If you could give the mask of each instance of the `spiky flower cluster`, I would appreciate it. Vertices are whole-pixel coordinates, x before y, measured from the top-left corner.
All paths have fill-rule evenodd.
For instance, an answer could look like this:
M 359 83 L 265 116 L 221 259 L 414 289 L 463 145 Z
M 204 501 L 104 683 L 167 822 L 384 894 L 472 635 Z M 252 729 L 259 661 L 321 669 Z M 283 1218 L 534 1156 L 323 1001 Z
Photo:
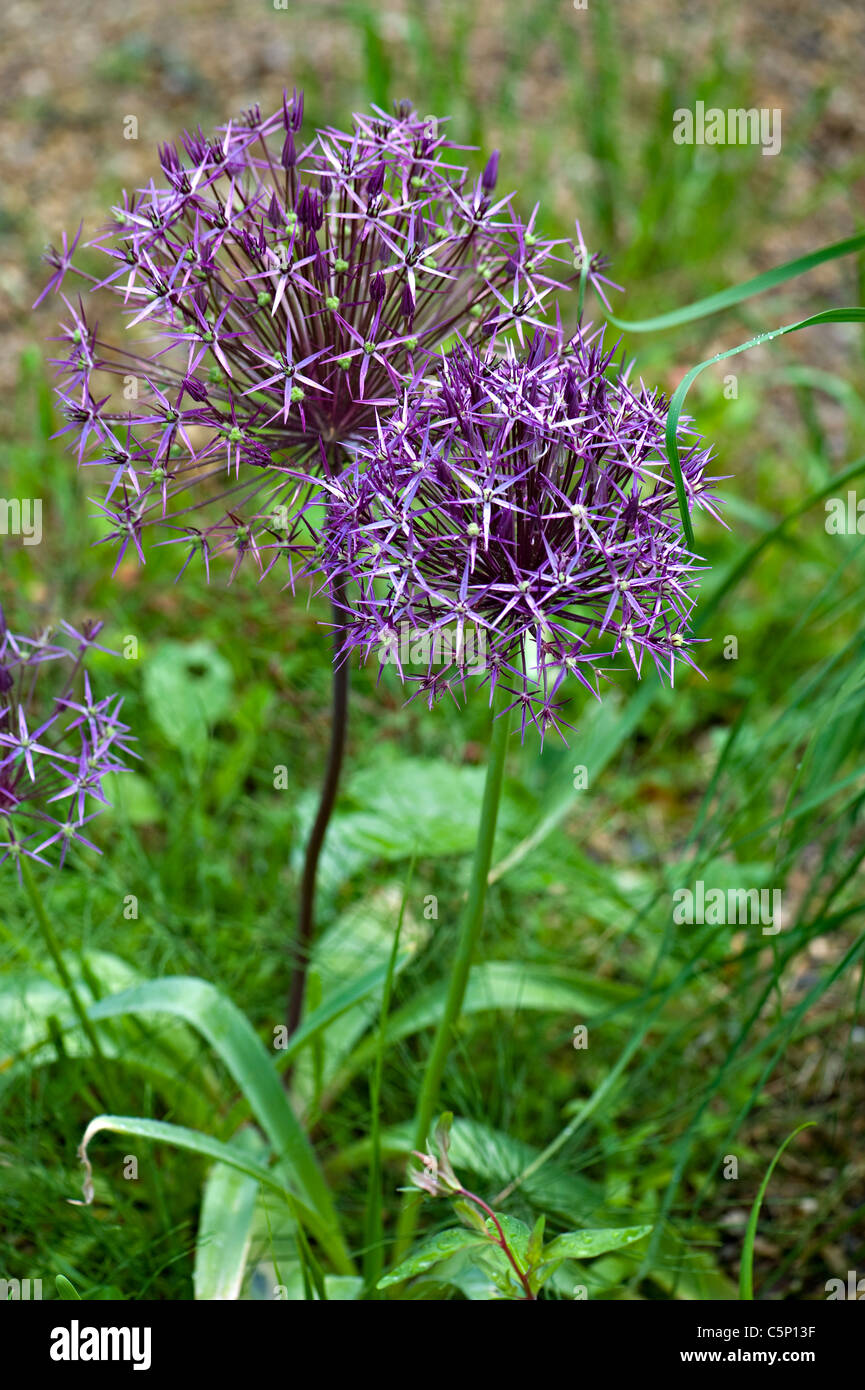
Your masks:
M 166 185 L 124 199 L 111 224 L 93 243 L 111 259 L 104 279 L 77 270 L 94 290 L 110 289 L 125 305 L 128 335 L 122 343 L 104 341 L 81 305 L 66 300 L 60 396 L 81 464 L 97 468 L 106 483 L 101 505 L 121 558 L 131 547 L 142 559 L 145 527 L 162 526 L 190 559 L 227 553 L 236 569 L 247 555 L 263 570 L 291 553 L 298 487 L 284 469 L 287 458 L 325 474 L 345 465 L 341 450 L 373 430 L 376 410 L 391 408 L 437 346 L 457 330 L 469 341 L 496 338 L 542 322 L 549 296 L 577 278 L 604 293 L 600 261 L 576 242 L 551 242 L 537 232 L 537 207 L 525 225 L 510 208 L 510 196 L 496 198 L 497 154 L 474 180 L 460 164 L 439 120 L 419 117 L 404 103 L 394 115 L 355 116 L 351 134 L 330 128 L 303 135 L 303 97 L 296 94 L 265 120 L 257 107 L 209 141 L 199 132 L 159 151 Z M 48 256 L 55 290 L 74 263 L 77 240 Z
M 122 702 L 117 695 L 95 700 L 83 662 L 88 650 L 95 647 L 102 623 L 87 623 L 80 633 L 63 622 L 60 641 L 50 641 L 50 633 L 31 638 L 11 633 L 0 608 L 0 865 L 11 857 L 19 868 L 21 855 L 45 864 L 44 852 L 53 848 L 62 867 L 72 841 L 94 847 L 81 830 L 107 803 L 101 782 L 107 773 L 125 771 L 124 757 L 135 756 L 128 746 L 129 728 L 118 719 Z M 53 678 L 53 690 L 45 689 Z
M 595 693 L 600 662 L 626 651 L 639 675 L 645 654 L 672 683 L 675 661 L 692 662 L 688 629 L 699 565 L 684 544 L 674 482 L 664 449 L 667 406 L 661 395 L 629 385 L 626 372 L 615 372 L 601 332 L 579 333 L 569 340 L 560 332 L 534 334 L 525 355 L 460 345 L 440 361 L 440 374 L 381 425 L 376 447 L 362 448 L 350 469 L 321 485 L 332 520 L 320 565 L 329 583 L 353 581 L 345 648 L 377 653 L 434 699 L 446 690 L 461 693 L 481 649 L 490 688 L 501 680 L 521 712 L 522 726 L 560 727 L 555 696 L 569 672 Z M 705 471 L 710 451 L 682 438 L 681 459 L 689 505 L 713 509 Z M 404 631 L 433 636 L 448 628 L 456 634 L 443 665 L 436 641 L 417 644 L 427 669 L 408 675 L 398 637 Z

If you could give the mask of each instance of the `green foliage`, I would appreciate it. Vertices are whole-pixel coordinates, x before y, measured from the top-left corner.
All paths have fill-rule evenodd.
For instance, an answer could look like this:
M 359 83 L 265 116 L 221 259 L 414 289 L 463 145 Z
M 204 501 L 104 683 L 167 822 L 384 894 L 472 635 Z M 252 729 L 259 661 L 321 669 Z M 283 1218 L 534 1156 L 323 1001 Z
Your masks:
M 862 1263 L 855 1162 L 856 1098 L 863 1082 L 865 677 L 863 536 L 826 534 L 825 501 L 864 487 L 865 417 L 860 334 L 827 305 L 854 301 L 824 274 L 855 275 L 827 244 L 853 227 L 854 155 L 803 163 L 829 95 L 818 90 L 790 123 L 784 160 L 674 145 L 669 120 L 684 91 L 719 107 L 752 105 L 749 62 L 722 42 L 696 60 L 683 37 L 657 35 L 657 81 L 634 85 L 619 10 L 503 4 L 494 17 L 454 0 L 432 7 L 414 1 L 392 16 L 365 4 L 297 5 L 275 18 L 289 36 L 296 79 L 318 124 L 405 94 L 436 115 L 452 114 L 457 139 L 501 150 L 502 182 L 551 234 L 571 235 L 577 214 L 588 248 L 606 251 L 628 298 L 612 302 L 642 377 L 674 391 L 717 445 L 728 532 L 703 519 L 694 540 L 708 567 L 697 615 L 702 670 L 669 692 L 614 671 L 603 704 L 573 699 L 569 749 L 511 742 L 482 939 L 443 1084 L 454 1170 L 495 1209 L 543 1298 L 735 1299 L 739 1272 L 748 1297 L 811 1297 L 823 1288 L 827 1247 Z M 99 1065 L 13 874 L 0 868 L 1 1269 L 8 1277 L 46 1270 L 62 1298 L 328 1298 L 390 1297 L 490 1299 L 521 1296 L 512 1267 L 477 1224 L 438 1232 L 430 1203 L 418 1247 L 395 1269 L 391 1253 L 422 1068 L 444 999 L 482 794 L 485 708 L 407 705 L 391 673 L 354 672 L 349 769 L 323 859 L 322 919 L 304 1024 L 286 1049 L 272 1047 L 283 1013 L 298 870 L 326 749 L 329 687 L 325 608 L 264 585 L 174 582 L 179 559 L 171 546 L 110 577 L 87 484 L 64 453 L 40 351 L 27 349 L 10 409 L 0 493 L 46 498 L 45 543 L 30 550 L 3 538 L 0 602 L 27 606 L 41 622 L 104 613 L 109 646 L 139 637 L 138 659 L 96 658 L 99 683 L 121 691 L 143 761 L 109 789 L 115 809 L 94 825 L 103 857 L 81 854 L 41 887 L 68 974 L 100 1041 Z M 224 120 L 211 89 L 144 42 L 108 46 L 97 75 L 118 88 L 155 70 L 175 83 L 165 131 Z M 773 886 L 783 893 L 783 929 L 671 923 L 671 894 L 701 879 L 714 886 Z M 778 324 L 799 325 L 823 314 L 819 327 L 736 357 L 738 396 L 724 395 L 717 364 Z M 68 1206 L 82 1183 L 77 1148 L 86 1131 L 96 1193 L 92 1205 Z M 773 1153 L 804 1116 L 814 1122 L 775 1171 Z M 47 229 L 20 214 L 34 266 Z M 740 1192 L 759 1195 L 747 1226 Z M 126 1156 L 138 1159 L 139 1179 L 124 1178 Z M 276 789 L 274 767 L 288 768 L 288 789 Z
M 440 1284 L 454 1280 L 457 1288 L 463 1280 L 467 1267 L 472 1267 L 490 1280 L 501 1295 L 509 1299 L 526 1299 L 505 1254 L 494 1243 L 497 1233 L 492 1221 L 488 1219 L 481 1223 L 483 1229 L 447 1229 L 422 1242 L 413 1253 L 380 1281 L 379 1288 L 388 1288 L 433 1272 L 435 1281 Z M 567 1261 L 590 1259 L 638 1242 L 650 1233 L 651 1226 L 565 1232 L 546 1245 L 539 1242 L 532 1246 L 532 1232 L 525 1223 L 505 1215 L 498 1217 L 505 1239 L 535 1295 L 562 1270 Z
M 188 643 L 166 642 L 158 647 L 144 667 L 143 691 L 151 717 L 170 746 L 200 761 L 206 753 L 209 732 L 228 710 L 232 699 L 232 674 L 230 665 L 209 641 L 199 640 Z

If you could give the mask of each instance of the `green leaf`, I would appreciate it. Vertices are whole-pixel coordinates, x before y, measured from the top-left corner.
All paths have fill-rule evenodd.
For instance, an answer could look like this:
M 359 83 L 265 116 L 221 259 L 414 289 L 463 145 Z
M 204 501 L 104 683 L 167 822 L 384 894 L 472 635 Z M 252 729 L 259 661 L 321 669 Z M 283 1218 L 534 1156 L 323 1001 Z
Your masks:
M 251 1239 L 256 1202 L 260 1188 L 258 1179 L 224 1164 L 217 1164 L 211 1170 L 205 1182 L 196 1241 L 193 1277 L 194 1299 L 198 1301 L 238 1300 Z M 241 1132 L 231 1144 L 239 1150 L 258 1160 L 264 1157 L 266 1146 L 254 1130 L 248 1129 Z
M 471 971 L 461 1012 L 462 1016 L 493 1010 L 526 1010 L 590 1016 L 609 1009 L 613 1004 L 638 998 L 638 991 L 606 981 L 597 981 L 588 976 L 564 976 L 543 968 L 529 966 L 517 961 L 490 961 L 476 964 Z M 448 988 L 445 981 L 422 991 L 391 1016 L 387 1032 L 388 1044 L 437 1024 Z M 366 1060 L 368 1043 L 352 1057 L 352 1069 Z
M 606 1228 L 568 1232 L 558 1236 L 544 1248 L 543 1256 L 544 1264 L 565 1259 L 585 1259 L 597 1256 L 633 1243 L 650 1234 L 653 1228 L 650 1224 L 624 1228 Z
M 37 1067 L 56 1065 L 59 1053 L 71 1057 L 86 1057 L 92 1052 L 64 986 L 28 967 L 9 973 L 0 984 L 0 1092 Z M 135 1019 L 128 1026 L 99 1029 L 103 1055 L 142 1078 L 146 1076 L 173 1108 L 181 1106 L 194 1123 L 202 1123 L 207 1105 L 212 1103 L 213 1075 L 208 1075 L 193 1088 L 188 1077 L 200 1053 L 200 1044 L 182 1024 L 174 1022 L 155 1031 Z M 117 991 L 138 984 L 141 975 L 121 958 L 103 951 L 90 950 L 79 953 L 63 952 L 64 963 L 84 1005 L 92 1001 L 94 985 L 101 991 Z
M 107 773 L 103 779 L 103 790 L 108 801 L 118 814 L 132 826 L 155 825 L 164 819 L 163 808 L 156 793 L 150 783 L 141 775 L 132 771 L 121 773 Z
M 740 284 L 701 299 L 679 309 L 641 321 L 626 321 L 609 314 L 609 321 L 622 330 L 639 333 L 652 332 L 679 326 L 724 310 L 777 286 L 827 261 L 852 253 L 865 247 L 865 234 L 858 234 L 783 264 Z
M 200 757 L 206 749 L 209 729 L 231 708 L 233 677 L 230 665 L 207 640 L 198 640 L 189 643 L 165 642 L 144 662 L 143 689 L 150 713 L 168 743 L 174 748 Z
M 452 1203 L 453 1208 L 464 1222 L 468 1228 L 478 1231 L 486 1238 L 487 1232 L 486 1221 L 478 1208 L 467 1200 L 460 1198 Z
M 55 1284 L 59 1298 L 68 1301 L 81 1301 L 79 1295 L 71 1281 L 61 1274 L 55 1275 Z
M 712 1249 L 703 1248 L 692 1234 L 680 1234 L 668 1226 L 662 1232 L 654 1258 L 647 1264 L 646 1275 L 670 1296 L 680 1300 L 700 1302 L 711 1301 L 733 1301 L 736 1297 L 735 1287 L 718 1267 Z M 593 1276 L 606 1261 L 602 1260 L 591 1266 Z
M 46 1021 L 51 1014 L 58 1019 L 64 1030 L 76 1028 L 76 1017 L 66 991 L 60 984 L 28 967 L 7 975 L 0 984 L 0 1070 L 5 1070 L 16 1055 L 37 1048 L 46 1043 Z M 80 957 L 71 952 L 63 952 L 63 961 L 85 1005 L 92 997 L 88 976 L 108 990 L 126 989 L 140 981 L 140 973 L 116 955 L 101 951 L 86 951 Z M 80 1050 L 84 1053 L 89 1045 L 82 1041 Z
M 384 1200 L 381 1143 L 381 1097 L 386 1047 L 386 1026 L 389 1015 L 405 914 L 414 874 L 415 862 L 412 857 L 405 883 L 382 991 L 377 1033 L 376 1050 L 369 1080 L 369 1133 L 371 1152 L 368 1174 L 364 1222 L 364 1235 L 363 1276 L 373 1295 L 378 1292 L 376 1286 L 384 1268 L 385 1235 L 383 1209 Z
M 426 1272 L 437 1264 L 460 1252 L 488 1245 L 487 1239 L 466 1229 L 450 1229 L 426 1239 L 414 1252 L 380 1280 L 377 1287 L 381 1289 L 400 1283 L 412 1277 Z
M 693 552 L 695 543 L 679 454 L 677 435 L 680 417 L 687 393 L 697 376 L 711 365 L 790 333 L 806 328 L 831 323 L 865 322 L 865 308 L 855 306 L 824 311 L 804 319 L 761 334 L 746 342 L 703 361 L 688 372 L 674 393 L 670 403 L 666 429 L 666 449 L 673 475 L 685 536 L 689 547 Z
M 320 879 L 327 893 L 374 861 L 394 862 L 410 858 L 420 848 L 426 857 L 470 854 L 474 846 L 484 787 L 484 769 L 454 765 L 430 758 L 382 756 L 352 776 L 329 827 L 320 865 Z M 505 794 L 501 810 L 500 838 L 519 831 L 521 813 Z M 303 805 L 298 845 L 302 846 L 315 809 L 313 798 Z
M 527 1252 L 527 1262 L 530 1269 L 538 1265 L 542 1257 L 543 1249 L 543 1241 L 546 1218 L 542 1212 L 537 1218 L 530 1235 Z
M 250 1157 L 234 1144 L 221 1141 L 199 1131 L 170 1123 L 131 1116 L 101 1115 L 88 1122 L 79 1151 L 84 1162 L 89 1162 L 88 1149 L 94 1137 L 99 1133 L 106 1132 L 143 1138 L 155 1142 L 163 1142 L 217 1162 L 223 1163 L 249 1176 L 270 1189 L 290 1199 L 292 1195 L 281 1178 L 278 1169 L 269 1169 Z
M 369 1039 L 368 1062 L 375 1057 L 381 1002 L 393 947 L 395 922 L 401 909 L 402 894 L 392 886 L 388 886 L 351 905 L 321 936 L 313 948 L 312 970 L 318 978 L 321 994 L 311 1017 L 322 1018 L 337 999 L 345 999 L 347 992 L 369 979 L 370 972 L 378 966 L 383 970 L 380 986 L 363 989 L 362 996 L 350 1007 L 342 1007 L 329 1024 L 315 1069 L 309 1054 L 299 1058 L 293 1081 L 294 1096 L 307 1108 L 315 1105 L 319 1087 L 329 1087 L 334 1076 L 355 1048 L 359 1038 L 371 1028 L 376 1034 Z M 419 923 L 406 911 L 395 970 L 397 976 L 429 936 L 429 923 Z
M 329 1250 L 340 1266 L 339 1272 L 352 1273 L 352 1268 L 339 1233 L 339 1225 L 331 1197 L 310 1144 L 282 1088 L 274 1062 L 243 1013 L 227 997 L 205 980 L 181 977 L 170 977 L 145 983 L 92 1005 L 88 1014 L 95 1020 L 128 1013 L 146 1014 L 166 1013 L 183 1019 L 201 1033 L 222 1059 L 269 1139 L 280 1162 L 284 1163 L 299 1192 L 330 1229 Z
M 524 1272 L 528 1266 L 528 1255 L 531 1232 L 526 1223 L 505 1213 L 496 1212 L 496 1216 L 511 1250 Z M 498 1233 L 491 1218 L 487 1218 L 485 1225 L 494 1242 L 498 1240 Z
M 481 962 L 472 967 L 461 1011 L 462 1017 L 494 1010 L 528 1010 L 591 1017 L 638 998 L 639 990 L 610 981 L 597 980 L 589 976 L 561 975 L 549 970 L 512 961 Z M 418 993 L 388 1019 L 386 1038 L 388 1046 L 401 1039 L 436 1025 L 445 1002 L 447 983 L 442 981 Z M 336 1091 L 354 1075 L 368 1066 L 375 1053 L 376 1038 L 368 1038 L 355 1046 L 333 1085 Z
M 367 972 L 355 981 L 350 981 L 344 986 L 327 995 L 326 999 L 307 1016 L 288 1040 L 285 1048 L 278 1050 L 277 1066 L 280 1071 L 305 1047 L 326 1031 L 331 1023 L 339 1019 L 353 1007 L 381 989 L 388 979 L 390 964 L 383 964 Z M 412 957 L 413 952 L 407 951 L 397 956 L 393 973 L 399 974 Z
M 333 1233 L 317 1212 L 296 1197 L 286 1185 L 279 1168 L 268 1168 L 249 1156 L 234 1143 L 226 1143 L 202 1132 L 166 1122 L 132 1116 L 100 1115 L 91 1120 L 85 1131 L 79 1151 L 89 1175 L 90 1165 L 88 1151 L 90 1144 L 97 1134 L 105 1132 L 142 1138 L 151 1142 L 162 1142 L 235 1169 L 280 1195 L 289 1205 L 297 1220 L 301 1220 L 326 1248 L 334 1246 Z

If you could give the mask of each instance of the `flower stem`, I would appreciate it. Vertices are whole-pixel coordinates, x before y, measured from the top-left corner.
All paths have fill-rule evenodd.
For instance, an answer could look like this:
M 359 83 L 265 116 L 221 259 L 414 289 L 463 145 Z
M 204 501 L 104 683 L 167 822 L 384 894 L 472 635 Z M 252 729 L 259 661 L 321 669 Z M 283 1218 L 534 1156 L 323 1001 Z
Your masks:
M 29 896 L 42 936 L 58 975 L 95 1057 L 101 1061 L 105 1061 L 95 1029 L 87 1013 L 65 963 L 38 886 L 27 859 L 23 855 L 19 859 L 23 882 Z
M 503 1252 L 513 1268 L 526 1295 L 526 1301 L 537 1301 L 528 1277 L 521 1268 L 509 1245 L 500 1221 L 494 1210 L 477 1195 L 460 1186 L 456 1193 L 465 1199 L 474 1203 L 483 1211 L 494 1226 L 497 1233 L 498 1239 L 491 1237 L 492 1243 L 497 1245 Z
M 508 701 L 508 693 L 498 686 L 494 697 L 486 778 L 468 896 L 460 927 L 456 956 L 453 963 L 446 998 L 424 1074 L 416 1110 L 413 1148 L 426 1148 L 428 1134 L 438 1100 L 442 1077 L 460 1014 L 470 971 L 481 930 L 505 765 L 510 719 L 503 711 Z M 407 1193 L 399 1218 L 395 1251 L 395 1260 L 403 1258 L 412 1239 L 417 1220 L 418 1204 Z
M 287 1012 L 287 1028 L 289 1036 L 294 1033 L 301 1019 L 315 923 L 315 895 L 318 863 L 336 798 L 345 748 L 348 719 L 349 689 L 349 670 L 347 658 L 343 652 L 345 613 L 342 604 L 344 589 L 338 581 L 333 586 L 331 601 L 334 626 L 334 664 L 332 682 L 332 716 L 328 762 L 317 812 L 306 848 L 300 895 L 297 929 L 293 946 L 293 968 Z

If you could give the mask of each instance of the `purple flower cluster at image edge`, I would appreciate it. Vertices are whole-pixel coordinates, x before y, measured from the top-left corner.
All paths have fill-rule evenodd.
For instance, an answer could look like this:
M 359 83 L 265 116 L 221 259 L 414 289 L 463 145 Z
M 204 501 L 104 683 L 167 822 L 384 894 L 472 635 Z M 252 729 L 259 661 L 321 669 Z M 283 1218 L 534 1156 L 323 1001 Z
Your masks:
M 359 448 L 352 465 L 337 478 L 325 479 L 309 506 L 325 501 L 331 518 L 321 555 L 311 566 L 329 585 L 354 581 L 347 602 L 345 652 L 395 651 L 394 636 L 402 630 L 434 634 L 448 627 L 456 634 L 451 665 L 400 675 L 434 700 L 446 691 L 461 694 L 478 647 L 461 641 L 469 625 L 482 635 L 486 650 L 484 681 L 512 693 L 524 737 L 528 724 L 562 731 L 557 694 L 569 673 L 595 694 L 602 663 L 626 653 L 639 675 L 646 655 L 671 683 L 677 661 L 693 665 L 689 624 L 701 566 L 685 545 L 673 477 L 664 449 L 668 407 L 663 397 L 611 370 L 613 353 L 604 350 L 602 331 L 582 331 L 569 339 L 559 330 L 534 334 L 524 354 L 460 344 L 437 364 L 439 372 L 381 423 L 376 444 Z M 712 453 L 680 422 L 681 459 L 688 505 L 717 513 L 705 470 Z
M 69 315 L 60 333 L 59 396 L 79 463 L 94 471 L 104 490 L 98 502 L 120 560 L 131 550 L 143 561 L 145 536 L 152 527 L 182 549 L 182 572 L 194 557 L 228 556 L 232 575 L 248 556 L 263 574 L 280 561 L 292 576 L 292 555 L 317 538 L 296 532 L 296 517 L 305 496 L 284 466 L 289 460 L 309 473 L 329 475 L 345 465 L 344 449 L 374 434 L 376 414 L 393 408 L 436 350 L 457 331 L 469 343 L 517 337 L 544 322 L 551 297 L 579 279 L 588 254 L 580 241 L 553 241 L 539 234 L 537 206 L 525 224 L 511 208 L 511 195 L 497 196 L 498 155 L 493 155 L 480 175 L 471 178 L 439 122 L 402 104 L 395 115 L 356 115 L 350 133 L 331 128 L 304 134 L 302 97 L 295 93 L 268 119 L 256 108 L 209 140 L 199 131 L 159 151 L 165 183 L 125 197 L 107 228 L 90 244 L 108 257 L 109 269 L 101 278 L 76 265 L 78 237 L 47 256 L 53 272 L 47 289 L 58 291 L 71 272 L 89 285 L 102 309 L 107 303 L 127 316 L 124 331 L 103 336 L 80 298 L 62 296 Z M 588 280 L 603 297 L 602 261 L 589 257 Z
M 27 637 L 10 632 L 0 608 L 0 865 L 11 857 L 17 864 L 22 855 L 46 865 L 45 853 L 52 849 L 62 868 L 72 842 L 96 848 L 81 831 L 107 803 L 102 784 L 106 774 L 127 771 L 123 758 L 136 756 L 128 746 L 130 729 L 120 721 L 121 699 L 115 695 L 96 700 L 82 663 L 88 651 L 96 646 L 102 623 L 89 623 L 79 632 L 62 622 L 62 641 L 51 641 L 48 636 Z

